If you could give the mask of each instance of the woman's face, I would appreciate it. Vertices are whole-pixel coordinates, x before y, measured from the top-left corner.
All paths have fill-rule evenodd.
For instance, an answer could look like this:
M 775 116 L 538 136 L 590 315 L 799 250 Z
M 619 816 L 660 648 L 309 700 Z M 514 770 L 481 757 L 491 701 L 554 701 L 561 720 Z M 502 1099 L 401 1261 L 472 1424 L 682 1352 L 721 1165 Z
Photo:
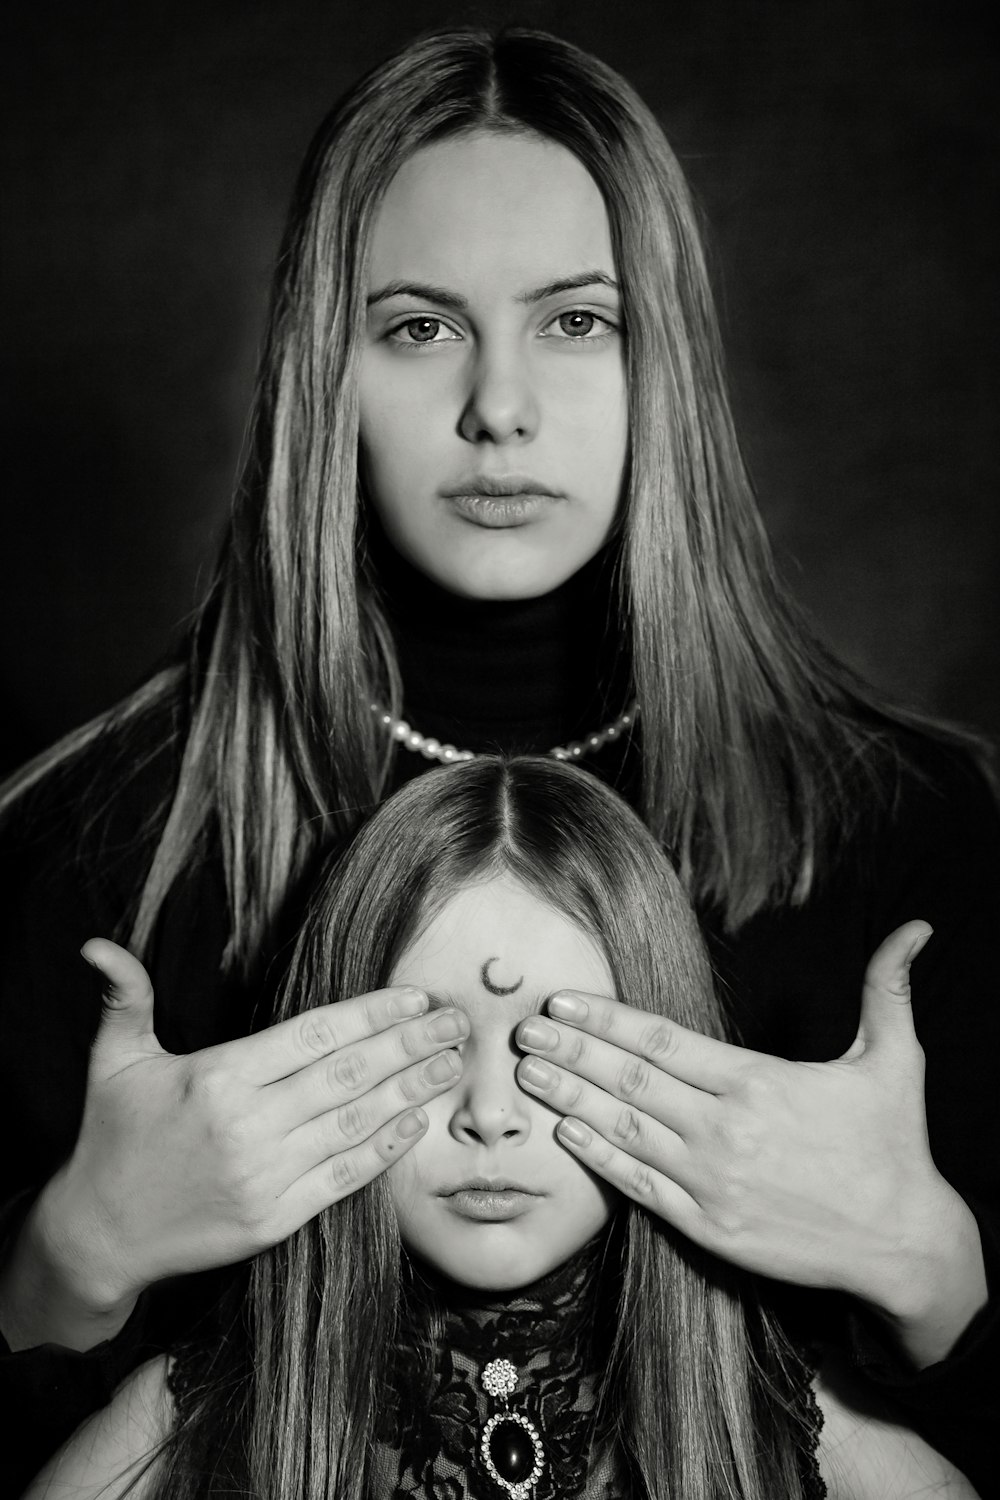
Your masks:
M 614 1194 L 560 1146 L 553 1132 L 560 1115 L 520 1089 L 514 1073 L 520 1054 L 513 1041 L 514 1028 L 526 1015 L 537 1012 L 548 995 L 564 987 L 613 995 L 611 975 L 602 952 L 582 930 L 506 875 L 460 890 L 401 956 L 389 982 L 416 984 L 427 992 L 433 1004 L 455 1004 L 468 1014 L 471 1032 L 462 1046 L 463 1075 L 453 1088 L 424 1105 L 430 1126 L 416 1146 L 387 1171 L 403 1244 L 458 1283 L 479 1288 L 508 1289 L 528 1284 L 564 1262 L 609 1220 Z
M 390 541 L 413 564 L 452 593 L 483 599 L 529 598 L 550 591 L 578 570 L 606 541 L 621 498 L 628 437 L 622 318 L 607 212 L 596 183 L 576 157 L 555 142 L 527 135 L 475 133 L 423 148 L 404 164 L 390 184 L 374 225 L 370 268 L 368 322 L 360 378 L 361 456 L 367 492 Z

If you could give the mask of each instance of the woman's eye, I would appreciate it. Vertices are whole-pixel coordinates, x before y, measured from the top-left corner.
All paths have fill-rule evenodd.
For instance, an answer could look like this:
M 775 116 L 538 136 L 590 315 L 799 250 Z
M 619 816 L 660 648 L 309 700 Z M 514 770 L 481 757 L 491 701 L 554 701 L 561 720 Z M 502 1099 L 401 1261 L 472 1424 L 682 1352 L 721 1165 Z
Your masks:
M 427 316 L 408 319 L 389 330 L 389 336 L 393 342 L 410 347 L 450 341 L 460 337 L 440 319 Z
M 562 336 L 570 340 L 592 342 L 616 332 L 615 326 L 609 320 L 598 314 L 583 310 L 573 310 L 557 316 L 548 326 L 545 331 L 545 336 Z

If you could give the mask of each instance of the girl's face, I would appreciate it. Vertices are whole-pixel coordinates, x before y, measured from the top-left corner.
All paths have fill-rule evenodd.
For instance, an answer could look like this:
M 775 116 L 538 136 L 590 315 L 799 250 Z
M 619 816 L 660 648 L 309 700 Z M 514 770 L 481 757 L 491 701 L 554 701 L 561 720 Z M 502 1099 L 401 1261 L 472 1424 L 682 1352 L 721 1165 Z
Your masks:
M 370 268 L 368 322 L 360 376 L 361 458 L 369 497 L 394 547 L 433 580 L 456 594 L 485 599 L 530 598 L 551 591 L 593 557 L 608 537 L 621 498 L 628 437 L 622 318 L 608 218 L 598 186 L 577 158 L 557 143 L 527 135 L 475 133 L 423 148 L 405 163 L 390 184 L 374 225 Z
M 570 987 L 613 996 L 611 975 L 602 952 L 582 930 L 507 875 L 461 889 L 400 957 L 389 983 L 413 983 L 428 992 L 432 1005 L 453 1004 L 466 1011 L 472 1027 L 462 1047 L 463 1075 L 453 1088 L 424 1105 L 430 1128 L 415 1147 L 386 1173 L 404 1244 L 456 1282 L 478 1288 L 503 1290 L 528 1284 L 564 1262 L 609 1220 L 615 1195 L 565 1151 L 553 1134 L 560 1115 L 520 1089 L 514 1073 L 520 1054 L 513 1041 L 514 1027 L 558 989 Z

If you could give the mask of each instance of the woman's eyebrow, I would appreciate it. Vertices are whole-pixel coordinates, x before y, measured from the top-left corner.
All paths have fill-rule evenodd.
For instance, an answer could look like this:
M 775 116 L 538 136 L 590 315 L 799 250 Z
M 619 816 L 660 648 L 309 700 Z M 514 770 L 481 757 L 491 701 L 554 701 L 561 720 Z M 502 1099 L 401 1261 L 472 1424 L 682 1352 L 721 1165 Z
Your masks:
M 427 301 L 462 312 L 467 311 L 469 306 L 468 299 L 448 289 L 431 284 L 398 280 L 390 282 L 367 297 L 368 308 L 397 296 L 407 296 Z M 594 286 L 604 286 L 618 293 L 619 285 L 608 273 L 598 270 L 588 270 L 569 277 L 557 279 L 517 295 L 515 301 L 524 304 L 531 304 L 559 294 Z

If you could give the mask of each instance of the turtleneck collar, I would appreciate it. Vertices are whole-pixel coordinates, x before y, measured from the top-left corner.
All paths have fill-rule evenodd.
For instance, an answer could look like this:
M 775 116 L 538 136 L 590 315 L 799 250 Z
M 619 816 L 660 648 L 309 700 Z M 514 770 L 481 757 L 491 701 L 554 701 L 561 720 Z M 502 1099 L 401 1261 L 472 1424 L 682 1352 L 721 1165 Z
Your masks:
M 614 578 L 617 549 L 612 543 L 568 580 L 545 596 L 521 600 L 481 601 L 453 595 L 403 559 L 382 537 L 372 537 L 369 544 L 378 577 L 380 595 L 394 639 L 404 690 L 404 718 L 423 733 L 476 752 L 542 752 L 601 728 L 623 710 L 630 695 L 630 672 L 620 628 Z

